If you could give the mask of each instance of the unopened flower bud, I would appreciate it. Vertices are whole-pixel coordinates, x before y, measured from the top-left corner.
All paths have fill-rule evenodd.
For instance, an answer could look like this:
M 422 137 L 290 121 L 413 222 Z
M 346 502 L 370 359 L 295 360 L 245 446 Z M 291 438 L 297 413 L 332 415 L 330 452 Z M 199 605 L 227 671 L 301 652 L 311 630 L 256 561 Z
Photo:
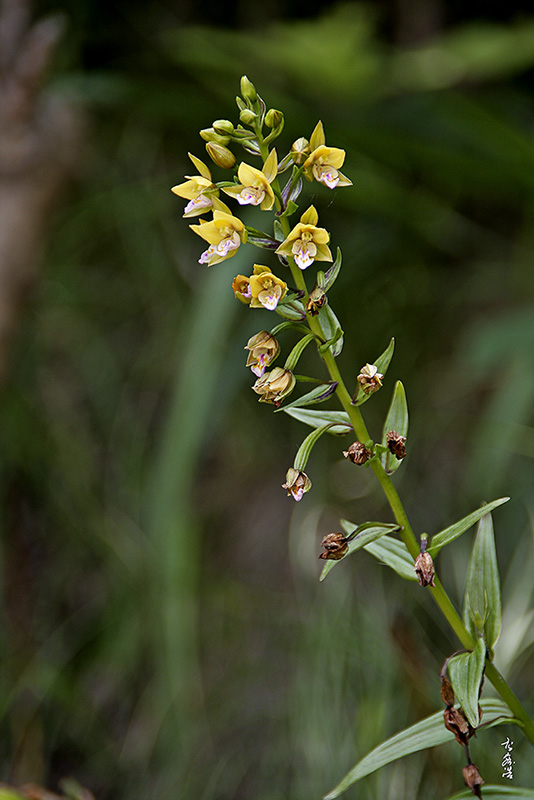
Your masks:
M 252 388 L 256 393 L 260 395 L 259 402 L 263 402 L 272 403 L 278 407 L 283 399 L 291 393 L 296 383 L 296 379 L 291 371 L 280 367 L 276 367 L 272 371 L 265 374 L 257 380 Z
M 474 795 L 481 798 L 481 792 L 480 788 L 484 783 L 477 766 L 471 763 L 462 768 L 464 780 L 466 784 L 471 790 Z
M 449 708 L 453 706 L 455 702 L 455 695 L 450 681 L 445 675 L 441 675 L 441 696 L 443 701 L 446 705 Z
M 213 130 L 217 133 L 224 136 L 231 136 L 234 131 L 234 126 L 232 122 L 228 120 L 224 119 L 220 119 L 213 121 L 212 126 Z
M 391 453 L 399 460 L 403 459 L 406 455 L 406 449 L 405 445 L 406 441 L 406 437 L 402 436 L 395 431 L 393 430 L 386 433 L 386 443 Z
M 447 707 L 444 712 L 444 723 L 446 728 L 453 733 L 458 743 L 464 746 L 468 744 L 469 739 L 474 734 L 474 730 L 463 713 L 462 709 L 457 710 L 453 707 Z
M 276 109 L 272 108 L 267 111 L 265 118 L 265 125 L 270 128 L 274 128 L 280 126 L 284 121 L 284 116 L 282 112 Z
M 303 494 L 309 491 L 312 485 L 311 481 L 307 474 L 292 467 L 288 469 L 286 476 L 286 481 L 282 486 L 282 488 L 287 489 L 287 496 L 292 496 L 295 501 L 299 502 L 302 498 Z
M 254 102 L 257 100 L 257 93 L 254 84 L 250 81 L 246 75 L 242 75 L 240 82 L 240 89 L 242 97 L 249 100 L 249 101 Z
M 200 130 L 200 134 L 201 138 L 208 142 L 213 142 L 220 145 L 226 145 L 230 141 L 230 137 L 226 135 L 222 135 L 215 131 L 213 127 Z
M 261 331 L 250 338 L 245 348 L 250 351 L 247 359 L 246 366 L 251 368 L 252 372 L 259 377 L 263 375 L 266 369 L 276 358 L 280 351 L 280 347 L 276 338 L 266 331 Z
M 247 108 L 240 112 L 240 121 L 244 124 L 249 126 L 253 126 L 256 121 L 258 117 L 252 110 Z
M 357 380 L 365 394 L 370 394 L 378 390 L 382 385 L 383 374 L 379 373 L 376 365 L 366 364 L 361 370 L 359 375 L 357 376 Z
M 339 560 L 345 556 L 348 551 L 348 545 L 345 536 L 341 533 L 330 533 L 323 538 L 321 544 L 324 550 L 319 556 L 320 559 L 331 560 Z
M 369 460 L 371 453 L 364 444 L 358 441 L 356 441 L 350 445 L 347 451 L 343 451 L 343 455 L 355 464 L 358 465 L 362 465 Z
M 213 162 L 218 166 L 225 169 L 230 169 L 234 167 L 236 162 L 236 159 L 233 153 L 225 146 L 212 142 L 208 142 L 206 145 L 206 149 Z
M 311 151 L 310 150 L 309 142 L 305 137 L 301 137 L 292 143 L 290 154 L 294 162 L 298 165 L 302 164 L 307 158 Z
M 320 309 L 327 303 L 327 296 L 323 289 L 316 287 L 310 292 L 308 301 L 306 305 L 306 310 L 310 315 L 315 316 L 319 313 Z

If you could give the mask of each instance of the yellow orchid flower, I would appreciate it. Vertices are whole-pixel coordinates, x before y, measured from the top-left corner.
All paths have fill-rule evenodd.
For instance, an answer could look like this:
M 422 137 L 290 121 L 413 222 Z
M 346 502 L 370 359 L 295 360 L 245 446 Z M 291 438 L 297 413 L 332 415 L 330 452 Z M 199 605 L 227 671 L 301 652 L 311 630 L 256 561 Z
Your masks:
M 192 162 L 197 168 L 200 174 L 193 176 L 185 176 L 188 180 L 181 184 L 172 187 L 171 191 L 177 195 L 190 201 L 185 207 L 183 217 L 191 217 L 199 214 L 214 206 L 213 201 L 218 194 L 218 189 L 212 181 L 211 173 L 207 166 L 199 159 L 190 153 L 189 157 Z
M 270 372 L 264 373 L 255 383 L 252 388 L 256 393 L 260 395 L 259 402 L 271 403 L 278 407 L 283 399 L 291 393 L 296 383 L 296 379 L 293 374 L 288 370 L 280 367 L 276 367 Z
M 327 261 L 333 260 L 328 244 L 330 236 L 326 229 L 317 227 L 318 215 L 313 205 L 303 214 L 300 221 L 292 230 L 276 252 L 287 257 L 292 257 L 299 268 L 303 270 L 312 264 L 314 260 Z
M 223 188 L 224 192 L 233 197 L 242 205 L 260 205 L 261 210 L 270 210 L 274 203 L 274 194 L 271 184 L 277 175 L 278 168 L 276 150 L 273 149 L 266 160 L 261 171 L 243 162 L 239 165 L 237 176 L 240 183 L 235 186 Z
M 264 307 L 268 310 L 274 310 L 280 301 L 286 295 L 288 288 L 286 283 L 270 272 L 269 268 L 259 265 L 254 265 L 254 274 L 249 278 L 251 295 L 250 308 Z
M 304 175 L 310 181 L 315 179 L 331 189 L 338 187 L 352 185 L 352 181 L 340 172 L 345 159 L 345 151 L 339 148 L 326 147 L 323 123 L 319 121 L 310 138 L 310 145 L 311 153 L 304 163 Z
M 199 263 L 211 266 L 233 256 L 241 244 L 247 240 L 247 234 L 244 223 L 236 217 L 224 211 L 214 209 L 212 222 L 201 220 L 199 225 L 190 225 L 191 229 L 209 243 L 208 249 L 202 253 Z

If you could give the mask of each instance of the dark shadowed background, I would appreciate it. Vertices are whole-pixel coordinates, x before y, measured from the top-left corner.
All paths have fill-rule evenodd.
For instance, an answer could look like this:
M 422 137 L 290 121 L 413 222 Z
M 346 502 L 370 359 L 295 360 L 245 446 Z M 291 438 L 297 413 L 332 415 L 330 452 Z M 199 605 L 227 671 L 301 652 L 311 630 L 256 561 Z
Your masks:
M 344 256 L 344 268 L 330 298 L 347 334 L 340 365 L 349 382 L 396 337 L 397 349 L 384 390 L 364 408 L 371 431 L 380 432 L 394 379 L 404 380 L 410 411 L 409 456 L 395 477 L 417 532 L 434 533 L 487 501 L 509 494 L 513 500 L 494 514 L 503 588 L 505 632 L 496 659 L 533 712 L 532 595 L 534 491 L 534 18 L 530 2 L 501 3 L 388 0 L 381 2 L 209 2 L 52 0 L 35 5 L 35 18 L 62 11 L 66 23 L 42 92 L 34 91 L 20 119 L 4 118 L 4 144 L 29 132 L 40 161 L 0 145 L 0 255 L 1 427 L 0 462 L 3 578 L 0 693 L 2 779 L 17 784 L 34 781 L 55 790 L 61 777 L 72 776 L 104 800 L 310 800 L 321 797 L 373 744 L 440 707 L 438 670 L 457 645 L 425 592 L 403 582 L 361 551 L 319 585 L 319 541 L 344 518 L 391 520 L 368 472 L 357 471 L 340 456 L 348 441 L 323 436 L 308 465 L 314 488 L 297 507 L 279 487 L 306 430 L 255 400 L 243 349 L 250 335 L 273 322 L 266 312 L 251 312 L 235 301 L 230 281 L 258 257 L 251 247 L 209 271 L 196 262 L 203 247 L 181 217 L 183 203 L 168 190 L 192 170 L 186 151 L 206 158 L 198 131 L 220 117 L 235 120 L 239 77 L 246 72 L 267 102 L 287 115 L 279 151 L 323 120 L 329 144 L 346 149 L 345 171 L 355 186 L 333 193 L 310 183 L 308 195 Z M 462 787 L 460 749 L 450 745 L 390 766 L 348 791 L 348 799 L 444 798 Z M 515 739 L 515 785 L 534 786 L 534 761 L 516 729 L 506 727 L 479 734 L 471 753 L 488 783 L 501 783 L 502 739 Z M 440 558 L 440 575 L 457 603 L 461 598 L 471 532 Z M 54 134 L 44 151 L 45 128 L 31 125 L 46 106 Z M 0 102 L 7 97 L 9 66 L 5 57 Z M 4 0 L 4 14 L 21 7 L 17 0 Z M 5 209 L 17 208 L 17 227 Z

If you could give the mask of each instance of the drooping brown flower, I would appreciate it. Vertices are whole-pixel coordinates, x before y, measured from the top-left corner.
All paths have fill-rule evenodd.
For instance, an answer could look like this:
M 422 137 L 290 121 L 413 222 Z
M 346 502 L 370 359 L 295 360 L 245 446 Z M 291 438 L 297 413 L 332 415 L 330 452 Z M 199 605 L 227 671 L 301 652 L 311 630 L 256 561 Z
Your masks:
M 302 498 L 304 493 L 310 490 L 312 484 L 310 478 L 303 472 L 292 467 L 288 469 L 286 476 L 286 481 L 282 486 L 282 488 L 287 489 L 287 496 L 292 496 L 295 501 L 299 502 Z
M 347 451 L 343 451 L 343 455 L 355 464 L 358 465 L 362 465 L 370 459 L 371 453 L 364 444 L 358 441 L 356 441 L 350 445 Z
M 406 455 L 406 449 L 405 445 L 406 441 L 406 437 L 402 436 L 395 431 L 393 430 L 386 433 L 386 443 L 391 453 L 399 460 L 403 459 Z
M 434 587 L 434 566 L 432 556 L 427 552 L 421 552 L 416 559 L 414 565 L 414 569 L 418 577 L 420 585 L 424 587 L 429 586 Z
M 462 769 L 465 783 L 471 790 L 474 795 L 480 798 L 482 796 L 480 787 L 485 783 L 481 776 L 478 767 L 471 763 L 466 766 Z
M 345 536 L 341 533 L 330 533 L 323 538 L 321 544 L 324 550 L 319 556 L 320 559 L 331 560 L 339 560 L 345 556 L 348 551 L 348 545 Z

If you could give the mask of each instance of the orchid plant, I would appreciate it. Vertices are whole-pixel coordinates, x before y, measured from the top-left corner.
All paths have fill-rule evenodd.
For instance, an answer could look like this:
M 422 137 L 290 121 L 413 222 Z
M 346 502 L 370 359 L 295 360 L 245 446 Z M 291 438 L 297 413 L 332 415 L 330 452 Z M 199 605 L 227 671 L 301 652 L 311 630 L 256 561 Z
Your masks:
M 237 300 L 253 309 L 260 309 L 283 318 L 278 324 L 265 326 L 246 343 L 247 363 L 256 379 L 252 387 L 260 402 L 270 404 L 311 428 L 298 450 L 281 487 L 298 503 L 313 486 L 305 470 L 312 449 L 323 433 L 354 439 L 341 453 L 357 468 L 372 469 L 389 503 L 394 521 L 389 523 L 340 521 L 340 531 L 326 533 L 322 541 L 323 580 L 337 563 L 363 548 L 408 581 L 415 581 L 431 595 L 459 641 L 460 650 L 446 657 L 441 674 L 441 694 L 446 711 L 439 711 L 382 743 L 358 762 L 326 797 L 332 800 L 359 779 L 406 754 L 455 740 L 465 751 L 464 781 L 471 792 L 481 798 L 484 781 L 469 752 L 474 733 L 505 722 L 517 725 L 534 746 L 534 722 L 493 663 L 493 650 L 501 628 L 500 584 L 491 512 L 509 498 L 496 499 L 429 538 L 425 533 L 416 538 L 392 478 L 407 453 L 408 413 L 405 391 L 401 381 L 395 383 L 380 439 L 370 437 L 360 408 L 382 389 L 394 351 L 393 339 L 381 355 L 361 365 L 349 389 L 336 363 L 343 346 L 343 331 L 330 302 L 330 293 L 342 268 L 342 252 L 337 248 L 335 259 L 330 247 L 330 233 L 319 224 L 319 214 L 313 205 L 298 207 L 307 181 L 317 183 L 327 192 L 352 186 L 342 171 L 346 151 L 327 145 L 322 122 L 318 122 L 310 136 L 297 139 L 281 159 L 273 145 L 284 130 L 283 112 L 268 108 L 249 79 L 243 75 L 238 98 L 239 123 L 219 119 L 200 133 L 210 158 L 217 168 L 234 171 L 233 180 L 214 181 L 209 167 L 193 154 L 189 156 L 197 172 L 171 190 L 187 202 L 182 216 L 189 218 L 209 213 L 211 217 L 189 226 L 207 245 L 198 262 L 212 266 L 233 257 L 246 243 L 264 250 L 263 263 L 253 263 L 249 275 L 237 274 L 231 285 Z M 433 566 L 438 553 L 478 522 L 478 527 L 468 566 L 462 615 L 455 609 Z M 300 357 L 307 345 L 314 345 L 327 377 L 309 378 L 294 373 Z M 251 227 L 239 219 L 239 206 L 254 205 L 267 214 L 263 231 Z M 283 351 L 279 339 L 291 331 L 300 337 L 281 366 L 272 366 Z M 484 677 L 493 684 L 501 699 L 481 699 Z M 242 148 L 248 160 L 238 164 L 233 149 Z M 315 408 L 328 400 L 337 402 L 338 408 L 324 410 Z M 293 399 L 297 385 L 314 386 Z M 499 787 L 492 787 L 492 797 L 499 797 Z M 238 204 L 234 212 L 224 200 Z M 258 167 L 248 163 L 251 157 L 257 159 Z

